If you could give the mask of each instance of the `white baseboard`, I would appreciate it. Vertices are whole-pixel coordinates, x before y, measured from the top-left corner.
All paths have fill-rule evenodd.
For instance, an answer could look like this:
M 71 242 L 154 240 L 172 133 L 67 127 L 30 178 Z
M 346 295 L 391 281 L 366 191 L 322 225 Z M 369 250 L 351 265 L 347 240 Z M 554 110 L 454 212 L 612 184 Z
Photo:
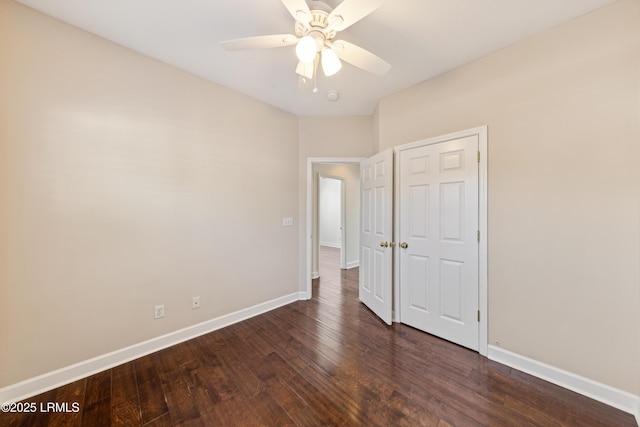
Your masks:
M 359 267 L 359 260 L 355 261 L 354 261 L 347 263 L 346 268 L 346 269 L 350 269 L 354 268 Z
M 320 247 L 321 246 L 325 246 L 327 247 L 340 249 L 341 248 L 341 244 L 339 243 L 323 242 L 319 242 Z
M 489 345 L 488 358 L 495 361 L 532 375 L 596 400 L 634 415 L 640 426 L 640 397 L 632 394 L 572 373 L 494 346 Z
M 157 351 L 264 313 L 280 307 L 305 298 L 305 293 L 299 292 L 278 298 L 210 320 L 109 353 L 87 360 L 1 388 L 0 389 L 0 402 L 16 402 L 64 385 Z

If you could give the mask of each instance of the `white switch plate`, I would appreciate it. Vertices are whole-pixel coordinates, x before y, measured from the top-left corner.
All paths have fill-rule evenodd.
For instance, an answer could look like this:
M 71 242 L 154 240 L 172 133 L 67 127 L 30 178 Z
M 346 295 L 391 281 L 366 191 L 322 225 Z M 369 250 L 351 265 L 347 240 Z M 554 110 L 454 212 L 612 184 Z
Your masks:
M 285 226 L 293 226 L 294 224 L 294 222 L 293 217 L 283 217 L 282 221 L 282 225 Z

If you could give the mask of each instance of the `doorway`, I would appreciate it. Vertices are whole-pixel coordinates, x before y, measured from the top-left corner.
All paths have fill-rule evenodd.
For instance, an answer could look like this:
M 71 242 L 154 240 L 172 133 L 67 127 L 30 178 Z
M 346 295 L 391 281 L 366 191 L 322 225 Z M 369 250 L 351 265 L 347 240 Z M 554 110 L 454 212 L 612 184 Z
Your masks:
M 359 167 L 361 158 L 308 158 L 307 163 L 307 201 L 306 224 L 306 256 L 305 293 L 306 298 L 311 298 L 312 280 L 320 275 L 319 264 L 320 236 L 319 231 L 319 185 L 320 177 L 342 180 L 343 214 L 341 237 L 341 245 L 343 249 L 339 257 L 338 269 L 349 270 L 359 266 L 359 225 L 360 207 L 359 194 L 360 176 Z
M 317 218 L 318 254 L 331 254 L 330 258 L 326 256 L 324 258 L 325 265 L 329 260 L 335 260 L 335 265 L 341 269 L 346 269 L 346 245 L 345 208 L 345 178 L 327 176 L 323 172 L 319 172 L 318 177 Z M 314 270 L 313 277 L 316 278 L 320 269 Z M 319 268 L 323 264 L 319 262 L 318 264 Z

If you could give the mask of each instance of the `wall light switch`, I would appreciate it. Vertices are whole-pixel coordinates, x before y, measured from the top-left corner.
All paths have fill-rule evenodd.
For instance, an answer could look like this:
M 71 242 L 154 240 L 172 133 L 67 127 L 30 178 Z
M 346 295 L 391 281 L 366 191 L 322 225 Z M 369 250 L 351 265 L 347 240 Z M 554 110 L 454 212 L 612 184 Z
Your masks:
M 282 225 L 285 226 L 292 226 L 294 225 L 294 221 L 293 217 L 284 217 L 282 220 Z

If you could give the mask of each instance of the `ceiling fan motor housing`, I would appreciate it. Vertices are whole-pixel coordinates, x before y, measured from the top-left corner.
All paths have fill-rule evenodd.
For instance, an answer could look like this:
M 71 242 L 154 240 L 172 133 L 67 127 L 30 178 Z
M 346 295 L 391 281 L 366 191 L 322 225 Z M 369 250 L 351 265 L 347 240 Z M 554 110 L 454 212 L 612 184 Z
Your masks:
M 336 31 L 332 29 L 326 29 L 329 25 L 329 15 L 332 10 L 332 7 L 321 1 L 310 1 L 309 5 L 311 13 L 311 19 L 308 25 L 301 22 L 297 21 L 295 25 L 295 34 L 299 37 L 307 36 L 308 35 L 314 38 L 319 45 L 319 48 L 323 46 L 325 41 L 331 41 L 336 35 Z

